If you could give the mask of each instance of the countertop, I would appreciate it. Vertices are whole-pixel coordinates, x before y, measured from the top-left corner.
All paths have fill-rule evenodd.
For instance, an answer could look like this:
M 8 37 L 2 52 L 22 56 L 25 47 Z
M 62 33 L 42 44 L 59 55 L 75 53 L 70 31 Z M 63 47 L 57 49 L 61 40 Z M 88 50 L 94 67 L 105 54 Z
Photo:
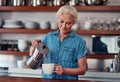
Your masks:
M 91 71 L 87 71 L 85 75 L 79 75 L 79 80 L 88 80 L 89 81 L 90 80 L 99 81 L 114 82 L 120 82 L 120 73 L 106 72 Z M 8 76 L 15 77 L 20 77 L 35 78 L 41 78 L 41 71 L 43 70 L 40 69 L 36 69 L 36 70 L 25 68 L 27 69 L 23 68 L 25 69 L 19 68 L 9 68 L 8 72 Z
M 95 81 L 102 81 L 106 82 L 104 81 L 109 82 L 120 82 L 120 71 L 119 73 L 109 72 L 101 72 L 88 70 L 85 74 L 86 75 L 81 75 L 77 76 L 80 78 L 77 80 L 85 80 L 92 81 L 90 80 Z M 18 77 L 31 78 L 37 78 L 41 79 L 42 78 L 41 75 L 42 70 L 40 69 L 38 69 L 34 70 L 36 69 L 24 68 L 10 68 L 7 70 L 2 71 L 1 69 L 0 76 Z
M 104 82 L 102 81 L 97 81 L 83 80 L 60 80 L 48 79 L 34 78 L 20 77 L 16 77 L 4 76 L 0 76 L 0 82 Z

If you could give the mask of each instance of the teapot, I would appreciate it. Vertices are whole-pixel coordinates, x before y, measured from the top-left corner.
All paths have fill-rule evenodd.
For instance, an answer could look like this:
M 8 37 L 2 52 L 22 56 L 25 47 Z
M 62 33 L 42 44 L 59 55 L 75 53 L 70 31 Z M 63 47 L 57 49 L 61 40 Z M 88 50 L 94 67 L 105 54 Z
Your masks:
M 107 0 L 83 0 L 85 5 L 89 6 L 94 5 L 102 5 L 106 3 L 107 2 L 109 1 Z
M 46 57 L 49 51 L 48 47 L 44 44 L 41 42 L 39 42 L 39 43 L 35 48 L 33 47 L 30 48 L 30 56 L 32 56 L 28 59 L 27 64 L 27 66 L 33 69 L 36 69 L 36 65 L 37 65 L 39 61 L 41 61 L 40 64 L 42 61 L 43 57 Z

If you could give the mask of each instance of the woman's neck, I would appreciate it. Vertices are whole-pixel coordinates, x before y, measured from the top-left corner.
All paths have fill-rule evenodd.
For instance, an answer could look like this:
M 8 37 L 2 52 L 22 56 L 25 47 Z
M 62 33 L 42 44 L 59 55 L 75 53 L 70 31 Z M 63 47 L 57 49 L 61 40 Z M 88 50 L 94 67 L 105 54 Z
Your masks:
M 69 33 L 66 34 L 60 33 L 60 41 L 62 42 L 64 38 L 68 36 Z

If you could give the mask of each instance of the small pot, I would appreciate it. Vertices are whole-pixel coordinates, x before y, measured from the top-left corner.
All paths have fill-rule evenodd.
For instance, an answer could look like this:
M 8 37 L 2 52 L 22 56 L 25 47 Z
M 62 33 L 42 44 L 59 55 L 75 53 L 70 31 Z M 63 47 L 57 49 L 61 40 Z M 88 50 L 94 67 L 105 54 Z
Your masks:
M 0 6 L 6 6 L 6 0 L 0 0 Z
M 88 6 L 95 5 L 102 5 L 106 3 L 107 2 L 109 1 L 107 0 L 84 0 L 84 4 Z
M 79 5 L 82 1 L 83 0 L 70 0 L 69 3 L 71 5 L 75 6 Z

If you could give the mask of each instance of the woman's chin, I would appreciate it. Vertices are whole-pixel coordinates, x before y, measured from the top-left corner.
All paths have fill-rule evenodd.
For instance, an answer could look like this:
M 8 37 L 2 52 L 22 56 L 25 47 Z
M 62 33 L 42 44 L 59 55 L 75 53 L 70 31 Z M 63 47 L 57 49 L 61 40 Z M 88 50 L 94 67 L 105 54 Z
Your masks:
M 69 34 L 70 33 L 66 31 L 62 31 L 61 33 L 67 35 L 65 34 Z

